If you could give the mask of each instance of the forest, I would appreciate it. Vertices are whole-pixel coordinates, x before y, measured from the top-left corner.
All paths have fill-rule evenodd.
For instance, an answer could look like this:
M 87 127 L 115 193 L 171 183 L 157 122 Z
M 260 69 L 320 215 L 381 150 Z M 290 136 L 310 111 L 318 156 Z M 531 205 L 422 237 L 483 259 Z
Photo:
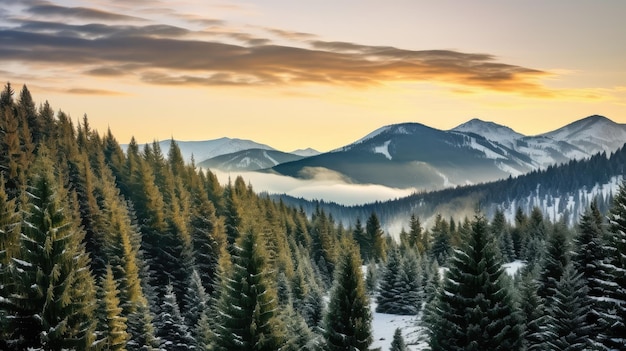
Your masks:
M 472 218 L 436 218 L 433 227 L 425 228 L 416 214 L 406 213 L 410 224 L 395 241 L 383 231 L 379 215 L 373 211 L 347 228 L 318 206 L 309 216 L 305 211 L 258 193 L 240 177 L 221 185 L 212 172 L 185 163 L 174 141 L 165 156 L 156 141 L 141 148 L 133 138 L 125 153 L 111 131 L 101 134 L 90 127 L 87 116 L 75 122 L 62 111 L 55 112 L 47 101 L 36 105 L 26 85 L 17 94 L 8 82 L 0 94 L 0 350 L 370 350 L 372 343 L 372 304 L 379 313 L 421 316 L 425 339 L 432 350 L 626 350 L 626 184 L 622 185 L 605 212 L 593 201 L 575 224 L 550 221 L 537 207 L 528 212 L 518 209 L 513 223 L 508 223 L 500 210 L 488 218 L 478 210 Z M 409 350 L 411 342 L 397 329 L 391 350 Z M 502 263 L 522 260 L 524 267 L 512 277 L 505 272 Z

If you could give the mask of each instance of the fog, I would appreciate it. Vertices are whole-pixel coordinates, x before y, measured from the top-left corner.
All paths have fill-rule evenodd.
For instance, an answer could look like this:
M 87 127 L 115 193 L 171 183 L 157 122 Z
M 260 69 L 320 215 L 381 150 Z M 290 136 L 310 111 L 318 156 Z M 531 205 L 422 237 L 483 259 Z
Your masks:
M 367 185 L 361 184 L 354 184 L 340 174 L 326 169 L 308 168 L 303 175 L 308 179 L 300 179 L 276 174 L 255 172 L 225 172 L 217 170 L 210 170 L 215 174 L 222 185 L 227 184 L 230 178 L 233 183 L 237 176 L 241 175 L 246 182 L 252 185 L 255 192 L 267 192 L 271 194 L 286 194 L 296 197 L 301 197 L 308 200 L 319 200 L 330 201 L 345 205 L 354 205 L 387 200 L 408 196 L 415 192 L 414 188 L 401 189 L 371 184 Z

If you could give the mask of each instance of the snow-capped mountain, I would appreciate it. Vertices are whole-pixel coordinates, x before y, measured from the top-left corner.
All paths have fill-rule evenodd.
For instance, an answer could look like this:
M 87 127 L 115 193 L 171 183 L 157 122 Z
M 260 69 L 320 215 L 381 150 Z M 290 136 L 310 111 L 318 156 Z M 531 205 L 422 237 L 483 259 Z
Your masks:
M 230 154 L 239 151 L 253 149 L 276 150 L 267 145 L 250 140 L 224 137 L 218 139 L 199 141 L 181 141 L 175 140 L 186 162 L 191 162 L 192 154 L 196 163 L 221 155 Z M 159 141 L 159 145 L 164 155 L 167 155 L 171 144 L 171 140 Z M 125 149 L 127 145 L 121 145 Z
M 508 127 L 475 119 L 446 132 L 416 123 L 405 123 L 381 127 L 352 143 L 329 152 L 297 161 L 280 164 L 272 169 L 278 173 L 301 178 L 312 178 L 326 171 L 338 172 L 354 183 L 375 184 L 404 188 L 411 187 L 421 190 L 439 189 L 461 185 L 481 183 L 520 175 L 550 166 L 587 158 L 600 151 L 613 152 L 626 142 L 626 125 L 618 124 L 604 117 L 591 116 L 549 133 L 535 136 L 525 136 Z
M 298 160 L 304 157 L 290 153 L 285 153 L 277 150 L 257 149 L 248 149 L 214 157 L 201 162 L 197 166 L 212 169 L 219 169 L 225 171 L 254 171 L 262 169 L 270 168 L 282 163 Z
M 603 116 L 594 115 L 577 121 L 551 132 L 541 135 L 559 141 L 563 141 L 576 146 L 589 154 L 593 154 L 604 151 L 610 153 L 623 145 L 626 140 L 626 124 L 618 124 Z
M 454 131 L 468 133 L 473 133 L 482 136 L 488 140 L 496 142 L 508 147 L 514 148 L 516 141 L 524 137 L 523 135 L 506 126 L 500 125 L 493 122 L 488 122 L 475 118 L 454 128 L 450 131 Z
M 314 149 L 309 147 L 309 148 L 302 149 L 298 149 L 290 152 L 288 153 L 304 157 L 308 157 L 315 156 L 320 154 L 320 152 Z
M 507 127 L 490 122 L 474 119 L 451 130 L 469 135 L 480 135 L 489 140 L 507 147 L 531 159 L 530 167 L 534 169 L 545 168 L 551 165 L 587 158 L 599 152 L 604 151 L 608 153 L 612 152 L 626 143 L 626 125 L 616 123 L 603 116 L 590 116 L 553 131 L 535 136 L 525 136 Z

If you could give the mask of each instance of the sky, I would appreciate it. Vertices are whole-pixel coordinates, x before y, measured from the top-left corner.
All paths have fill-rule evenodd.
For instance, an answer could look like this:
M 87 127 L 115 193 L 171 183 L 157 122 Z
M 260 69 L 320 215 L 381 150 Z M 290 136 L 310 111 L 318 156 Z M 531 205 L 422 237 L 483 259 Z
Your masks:
M 438 129 L 450 129 L 475 117 L 506 125 L 525 135 L 534 135 L 549 131 L 596 113 L 626 124 L 626 0 L 476 1 L 376 0 L 306 1 L 276 0 L 251 1 L 205 0 L 0 0 L 0 79 L 10 82 L 17 92 L 25 83 L 38 103 L 47 100 L 56 111 L 60 109 L 78 121 L 86 114 L 92 127 L 104 133 L 109 127 L 120 143 L 127 143 L 133 135 L 139 143 L 174 138 L 178 140 L 205 140 L 226 137 L 249 139 L 286 151 L 309 147 L 325 152 L 350 143 L 384 125 L 406 122 L 419 122 Z

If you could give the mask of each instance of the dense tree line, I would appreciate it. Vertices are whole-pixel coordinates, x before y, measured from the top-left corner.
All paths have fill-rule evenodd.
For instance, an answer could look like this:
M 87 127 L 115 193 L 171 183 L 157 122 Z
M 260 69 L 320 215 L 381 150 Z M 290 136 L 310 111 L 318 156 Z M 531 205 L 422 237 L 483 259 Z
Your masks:
M 86 116 L 76 124 L 62 111 L 55 113 L 47 102 L 37 107 L 25 85 L 17 97 L 9 83 L 0 94 L 0 350 L 367 350 L 372 346 L 372 303 L 378 313 L 421 315 L 431 350 L 625 350 L 626 300 L 626 184 L 620 188 L 611 205 L 600 205 L 605 199 L 589 202 L 575 226 L 562 220 L 553 223 L 538 207 L 517 208 L 513 221 L 507 221 L 501 208 L 495 210 L 490 220 L 478 211 L 473 219 L 435 216 L 432 224 L 425 228 L 418 214 L 408 210 L 407 227 L 395 241 L 383 231 L 385 215 L 373 210 L 356 217 L 347 228 L 320 204 L 310 212 L 258 194 L 240 177 L 221 185 L 213 173 L 185 163 L 175 142 L 165 156 L 156 142 L 141 146 L 133 139 L 124 152 L 110 130 L 103 136 L 90 127 Z M 409 342 L 398 329 L 392 343 L 392 350 L 405 350 Z M 502 264 L 517 260 L 525 266 L 514 276 L 506 274 Z

